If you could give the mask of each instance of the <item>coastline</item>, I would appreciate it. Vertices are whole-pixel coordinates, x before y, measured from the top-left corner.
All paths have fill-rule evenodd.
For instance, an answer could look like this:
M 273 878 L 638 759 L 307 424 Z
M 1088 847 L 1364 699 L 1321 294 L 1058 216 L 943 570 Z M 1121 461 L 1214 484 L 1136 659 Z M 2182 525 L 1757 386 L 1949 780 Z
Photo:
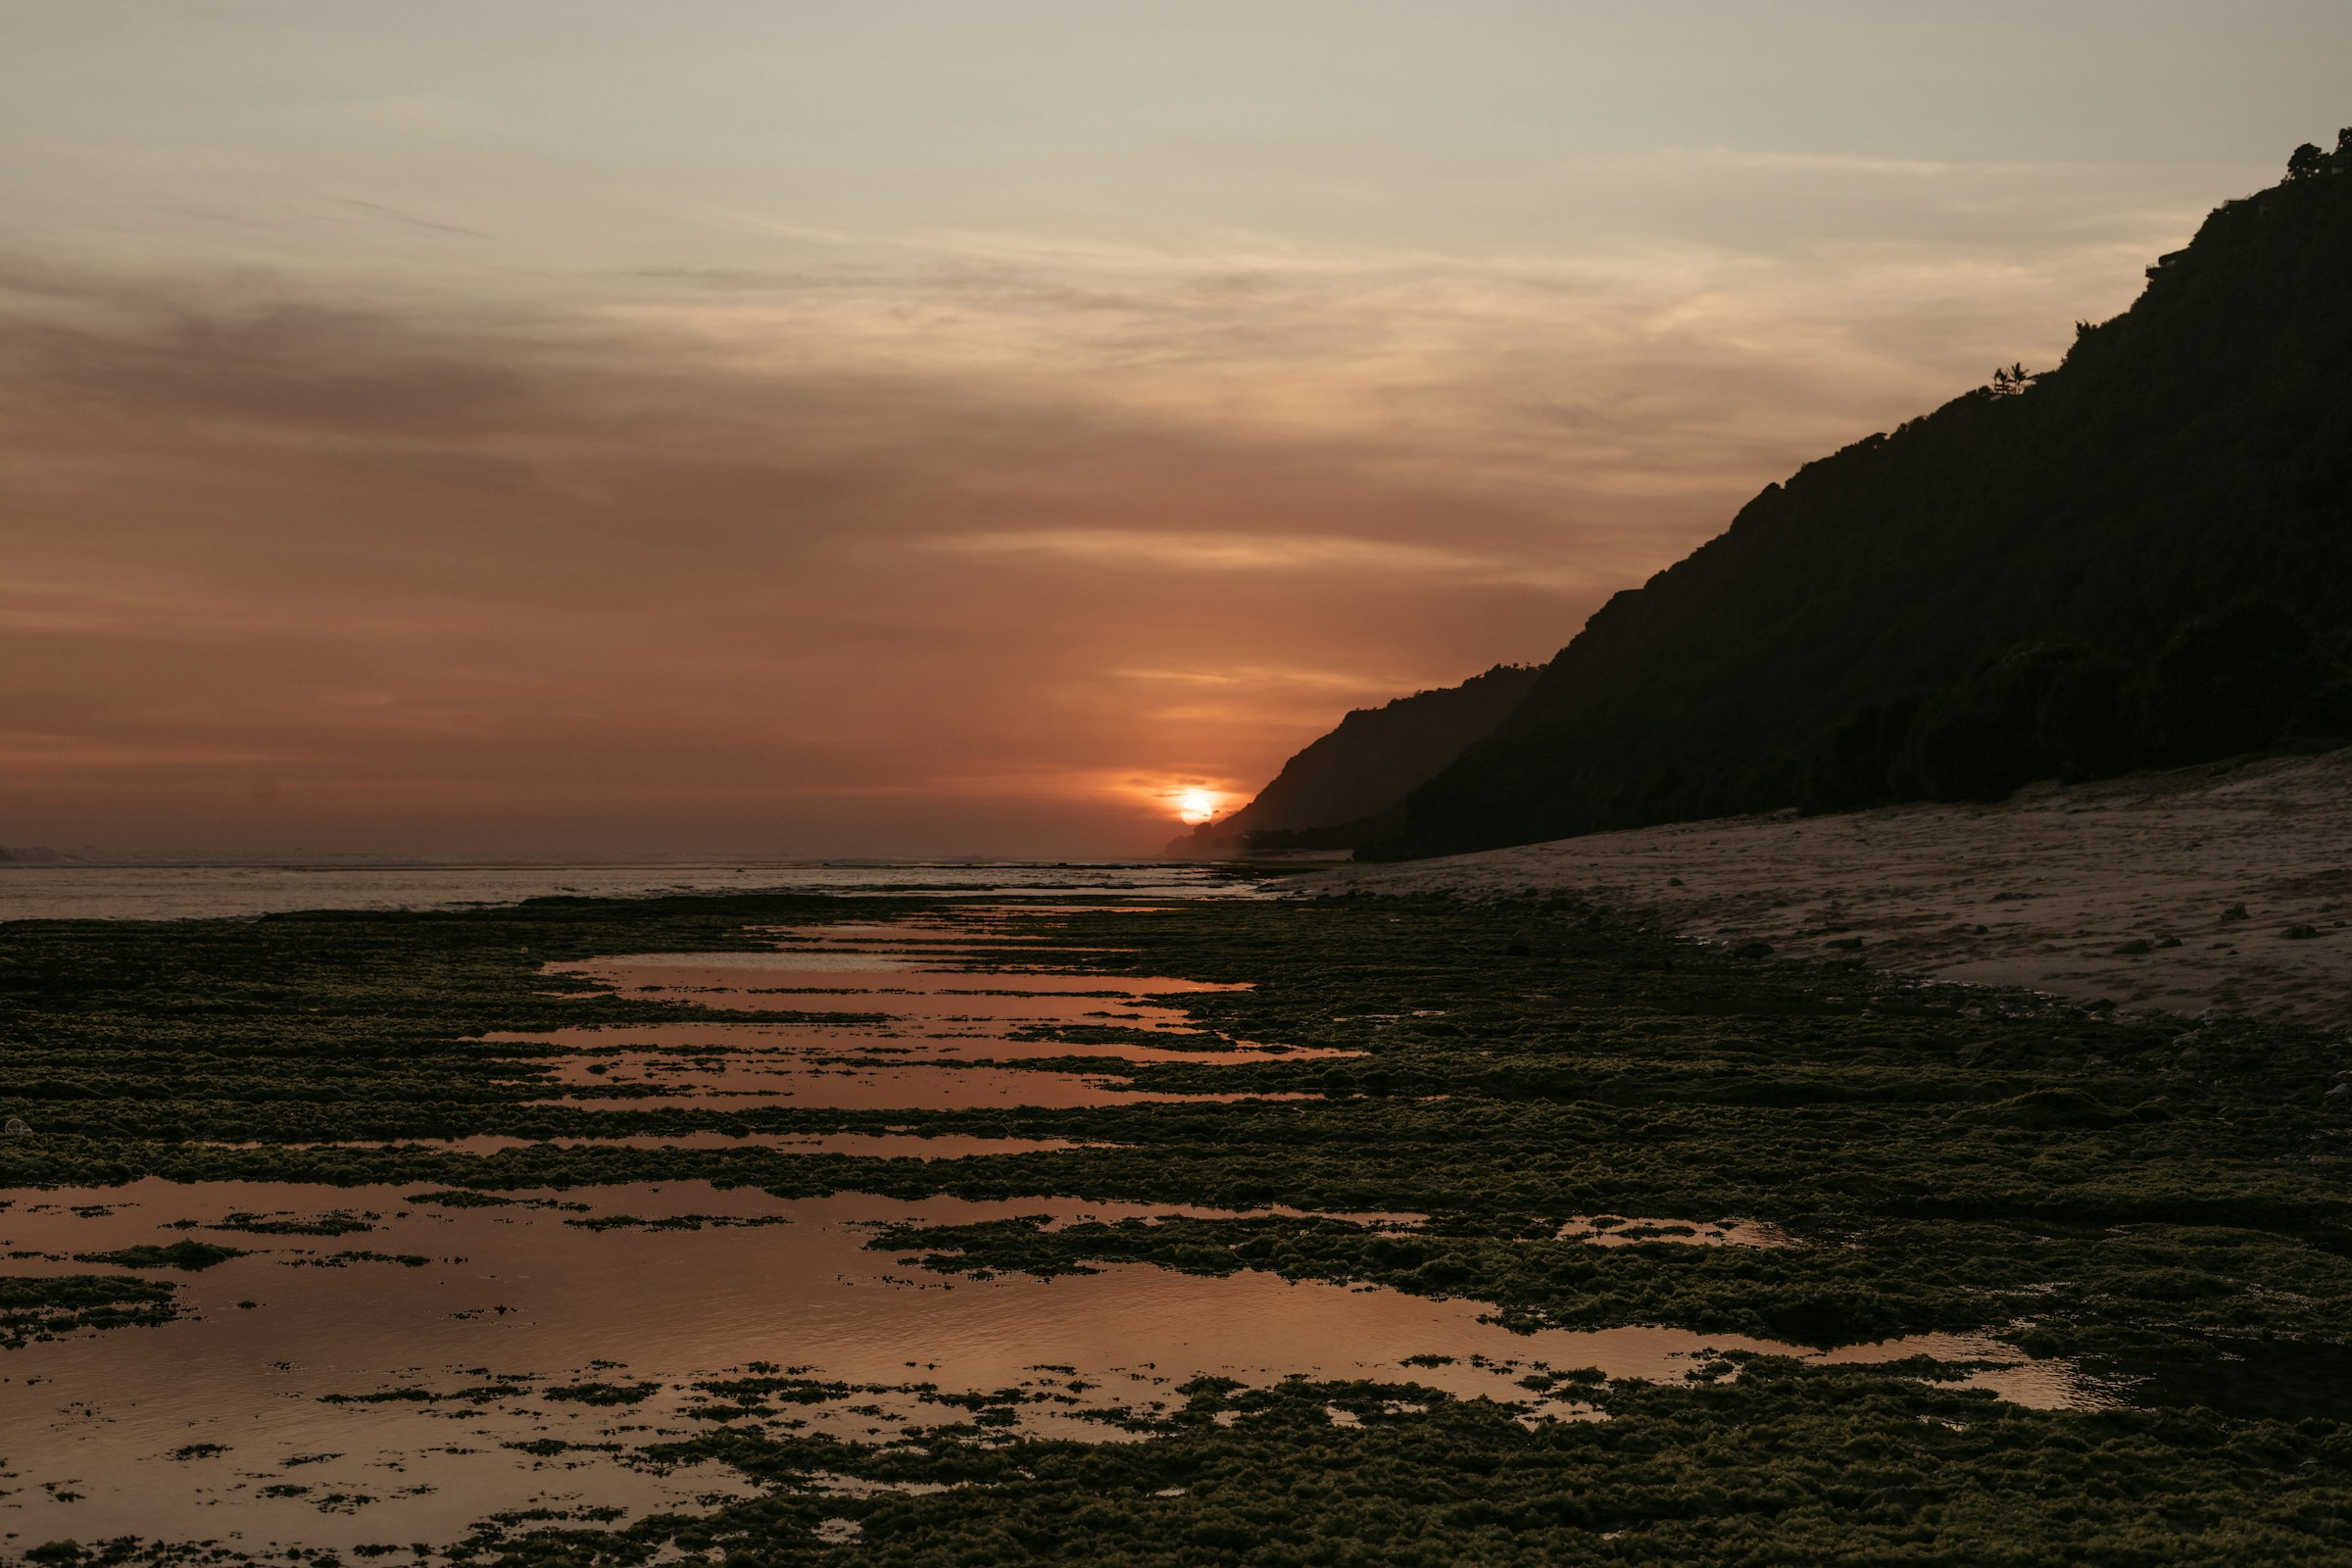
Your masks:
M 2140 1539 L 2159 1510 L 2195 1509 L 2173 1561 L 2329 1561 L 2352 1483 L 2340 1411 L 2352 1370 L 2340 1052 L 2311 1029 L 2172 1026 L 1993 990 L 1959 993 L 1824 961 L 1757 963 L 1562 898 L 1078 898 L 1043 886 L 1025 896 L 748 892 L 239 919 L 0 924 L 21 1045 L 0 1076 L 21 1127 L 0 1142 L 12 1255 L 0 1277 L 13 1374 L 43 1389 L 0 1438 L 44 1459 L 1 1518 L 56 1564 L 94 1561 L 178 1560 L 240 1512 L 247 1541 L 434 1559 L 627 1564 L 729 1548 L 777 1561 L 858 1538 L 907 1563 L 973 1562 L 1014 1522 L 1040 1555 L 1076 1555 L 1114 1532 L 1137 1561 L 1181 1561 L 1280 1521 L 1286 1547 L 1451 1561 L 1887 1561 L 1917 1536 L 1875 1502 L 1888 1488 L 1951 1499 L 1937 1532 L 1952 1560 L 2091 1560 Z M 1463 1506 L 1511 1520 L 1503 1554 L 1461 1551 Z M 1856 1490 L 1818 1459 L 1863 1446 L 1875 1480 Z M 1403 1504 L 1360 1502 L 1368 1472 Z
M 2323 755 L 2210 764 L 2078 786 L 2038 785 L 1996 805 L 1916 805 L 1806 817 L 1784 813 L 1641 828 L 1417 862 L 1337 867 L 1285 878 L 1271 886 L 1301 896 L 1384 895 L 1491 901 L 1572 898 L 1627 923 L 1761 959 L 1808 959 L 1955 984 L 2024 989 L 2129 1013 L 2225 1014 L 2340 1029 L 2352 1021 L 2352 749 Z

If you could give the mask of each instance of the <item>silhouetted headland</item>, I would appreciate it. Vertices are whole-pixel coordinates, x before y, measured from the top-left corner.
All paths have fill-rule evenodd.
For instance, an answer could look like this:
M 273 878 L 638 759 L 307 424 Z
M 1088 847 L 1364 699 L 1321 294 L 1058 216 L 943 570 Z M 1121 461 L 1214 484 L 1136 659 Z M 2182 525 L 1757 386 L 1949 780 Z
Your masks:
M 1764 489 L 1717 539 L 1603 607 L 1485 735 L 1466 741 L 1370 833 L 1356 798 L 1318 818 L 1285 784 L 1307 760 L 1341 755 L 1348 724 L 1300 754 L 1262 798 L 1211 832 L 1280 827 L 1286 846 L 1360 843 L 1359 858 L 1397 859 L 1544 841 L 1598 831 L 1785 808 L 1838 810 L 1924 800 L 1993 800 L 2042 778 L 2081 781 L 2252 753 L 2327 749 L 2352 735 L 2352 129 L 2331 156 L 2300 148 L 2282 183 L 2214 211 L 2188 247 L 2158 259 L 2141 299 L 2111 321 L 2079 324 L 2076 344 L 2055 369 L 2009 368 L 1932 413 L 1862 440 Z

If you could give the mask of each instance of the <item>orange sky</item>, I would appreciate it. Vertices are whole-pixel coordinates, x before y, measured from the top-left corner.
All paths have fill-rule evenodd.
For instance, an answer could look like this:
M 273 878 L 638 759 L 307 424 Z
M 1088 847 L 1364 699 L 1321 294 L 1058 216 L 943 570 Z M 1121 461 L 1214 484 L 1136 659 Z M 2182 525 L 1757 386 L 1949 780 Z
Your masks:
M 112 850 L 1102 855 L 1150 852 L 1171 835 L 1184 787 L 1243 793 L 1348 708 L 1555 651 L 1597 604 L 1710 535 L 1766 480 L 1981 381 L 1994 363 L 2054 361 L 2081 319 L 2127 306 L 2147 259 L 2352 113 L 2352 22 L 2340 6 L 1972 7 L 1502 5 L 991 5 L 120 3 L 33 0 L 0 17 L 0 843 Z

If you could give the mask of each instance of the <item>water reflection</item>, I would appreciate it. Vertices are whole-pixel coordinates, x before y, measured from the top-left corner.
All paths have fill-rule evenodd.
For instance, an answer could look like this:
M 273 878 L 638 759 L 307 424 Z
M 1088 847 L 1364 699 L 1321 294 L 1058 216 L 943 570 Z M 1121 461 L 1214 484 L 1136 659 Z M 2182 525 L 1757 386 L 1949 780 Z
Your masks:
M 947 1277 L 867 1249 L 878 1225 L 1044 1217 L 1050 1225 L 1234 1211 L 1029 1198 L 1006 1202 L 838 1196 L 794 1200 L 690 1181 L 490 1197 L 247 1182 L 179 1186 L 152 1180 L 122 1189 L 18 1195 L 0 1213 L 0 1273 L 126 1272 L 78 1258 L 192 1238 L 239 1252 L 200 1272 L 170 1274 L 191 1315 L 176 1323 L 38 1343 L 0 1357 L 0 1448 L 19 1474 L 0 1501 L 0 1529 L 21 1541 L 132 1535 L 259 1548 L 449 1541 L 496 1510 L 682 1509 L 748 1490 L 731 1471 L 651 1465 L 636 1450 L 724 1420 L 877 1442 L 973 1419 L 969 1396 L 1013 1392 L 989 1413 L 992 1427 L 1106 1442 L 1125 1435 L 1113 1417 L 1166 1410 L 1192 1378 L 1370 1377 L 1511 1402 L 1531 1421 L 1588 1413 L 1537 1373 L 1592 1368 L 1610 1377 L 1678 1379 L 1711 1349 L 1776 1349 L 1750 1340 L 1653 1328 L 1517 1336 L 1482 1319 L 1483 1305 L 1243 1272 L 1220 1279 L 1128 1264 L 1062 1279 Z M 707 1021 L 487 1037 L 516 1050 L 510 1065 L 579 1106 L 941 1110 L 1293 1096 L 1139 1094 L 1117 1068 L 1169 1062 L 1241 1066 L 1337 1054 L 1233 1040 L 1202 1025 L 1183 1002 L 1233 987 L 982 966 L 1051 955 L 1023 913 L 775 931 L 772 952 L 618 956 L 562 967 L 623 994 L 714 1008 Z M 398 1140 L 334 1147 L 426 1148 L 492 1157 L 532 1148 L 753 1149 L 928 1159 L 1068 1151 L 1078 1141 L 885 1132 L 788 1134 L 692 1133 Z M 1931 1355 L 1997 1361 L 1975 1380 L 2030 1404 L 2081 1398 L 2073 1374 L 1984 1341 L 1937 1337 L 1839 1353 L 1838 1361 Z M 1769 1245 L 1758 1228 L 1592 1217 L 1579 1238 Z M 740 1396 L 745 1380 L 780 1376 L 812 1386 L 778 1408 Z M 1388 1230 L 1422 1222 L 1414 1213 L 1321 1216 Z M 1091 1057 L 1101 1069 L 1017 1063 Z
M 992 1063 L 1085 1057 L 1110 1062 L 1206 1062 L 1218 1066 L 1352 1054 L 1234 1041 L 1205 1028 L 1178 1003 L 1149 1001 L 1243 990 L 1244 986 L 1171 978 L 968 967 L 1035 934 L 1002 915 L 775 929 L 772 952 L 630 955 L 551 965 L 549 970 L 640 1000 L 685 1003 L 730 1015 L 703 1023 L 490 1035 L 491 1043 L 551 1047 L 562 1054 L 517 1057 L 518 1069 L 568 1092 L 539 1103 L 579 1107 L 617 1102 L 642 1107 L 762 1106 L 832 1109 L 1078 1108 L 1158 1101 L 1312 1098 L 1298 1095 L 1144 1093 L 1105 1071 L 1007 1069 Z M 744 1013 L 775 1015 L 760 1024 L 741 1021 Z
M 1576 1403 L 1520 1386 L 1531 1372 L 1594 1368 L 1612 1377 L 1679 1378 L 1708 1349 L 1772 1348 L 1749 1340 L 1651 1328 L 1517 1336 L 1482 1319 L 1481 1305 L 1242 1273 L 1218 1279 L 1127 1264 L 1073 1278 L 940 1278 L 866 1249 L 879 1224 L 951 1224 L 1047 1213 L 1059 1223 L 1217 1210 L 1105 1202 L 905 1200 L 851 1195 L 797 1200 L 687 1182 L 440 1201 L 415 1189 L 147 1182 L 121 1189 L 54 1192 L 0 1214 L 9 1250 L 60 1258 L 188 1237 L 244 1250 L 200 1274 L 173 1275 L 195 1315 L 187 1321 L 26 1347 L 0 1363 L 0 1451 L 15 1457 L 23 1488 L 0 1500 L 0 1527 L 34 1541 L 80 1532 L 322 1545 L 451 1539 L 481 1514 L 514 1506 L 662 1508 L 742 1489 L 728 1474 L 699 1466 L 665 1474 L 629 1461 L 635 1446 L 691 1432 L 727 1399 L 705 1384 L 757 1363 L 844 1389 L 742 1420 L 873 1441 L 972 1418 L 945 1396 L 1023 1390 L 1007 1428 L 1102 1442 L 1120 1436 L 1106 1415 L 1168 1409 L 1180 1385 L 1204 1373 L 1261 1385 L 1292 1374 L 1382 1378 L 1519 1403 L 1531 1417 L 1578 1415 Z M 2007 1348 L 1941 1337 L 1839 1353 L 1839 1360 L 1974 1355 L 2017 1363 Z M 2065 1369 L 2012 1365 L 2003 1392 L 2035 1403 L 2073 1396 Z
M 930 1061 L 1004 1061 L 1080 1056 L 1135 1062 L 1192 1062 L 1211 1065 L 1357 1056 L 1359 1051 L 1234 1044 L 1198 1031 L 1152 1044 L 1109 1035 L 1073 1040 L 1036 1030 L 929 1031 L 815 1025 L 705 1023 L 557 1029 L 531 1033 L 491 1033 L 482 1038 L 493 1044 L 548 1045 L 578 1056 L 523 1059 L 574 1081 L 600 1063 L 626 1055 L 665 1060 L 664 1071 L 687 1071 L 759 1057 L 810 1059 L 919 1057 Z

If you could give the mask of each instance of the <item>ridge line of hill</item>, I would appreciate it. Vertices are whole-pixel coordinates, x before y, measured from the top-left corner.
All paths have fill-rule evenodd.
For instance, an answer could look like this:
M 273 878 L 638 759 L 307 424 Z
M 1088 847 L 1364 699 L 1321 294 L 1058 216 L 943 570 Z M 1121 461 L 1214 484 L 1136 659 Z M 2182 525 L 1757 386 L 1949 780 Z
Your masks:
M 2215 210 L 2187 248 L 2161 259 L 2137 302 L 2107 323 L 2083 324 L 2062 366 L 2039 375 L 2015 366 L 1937 410 L 1804 466 L 1743 507 L 1727 531 L 1593 614 L 1508 717 L 1407 798 L 1401 829 L 1359 853 L 1394 859 L 1775 808 L 1846 809 L 1911 800 L 1994 800 L 2036 778 L 2088 779 L 2352 735 L 2352 129 L 2331 164 L 2301 149 L 2286 182 Z

